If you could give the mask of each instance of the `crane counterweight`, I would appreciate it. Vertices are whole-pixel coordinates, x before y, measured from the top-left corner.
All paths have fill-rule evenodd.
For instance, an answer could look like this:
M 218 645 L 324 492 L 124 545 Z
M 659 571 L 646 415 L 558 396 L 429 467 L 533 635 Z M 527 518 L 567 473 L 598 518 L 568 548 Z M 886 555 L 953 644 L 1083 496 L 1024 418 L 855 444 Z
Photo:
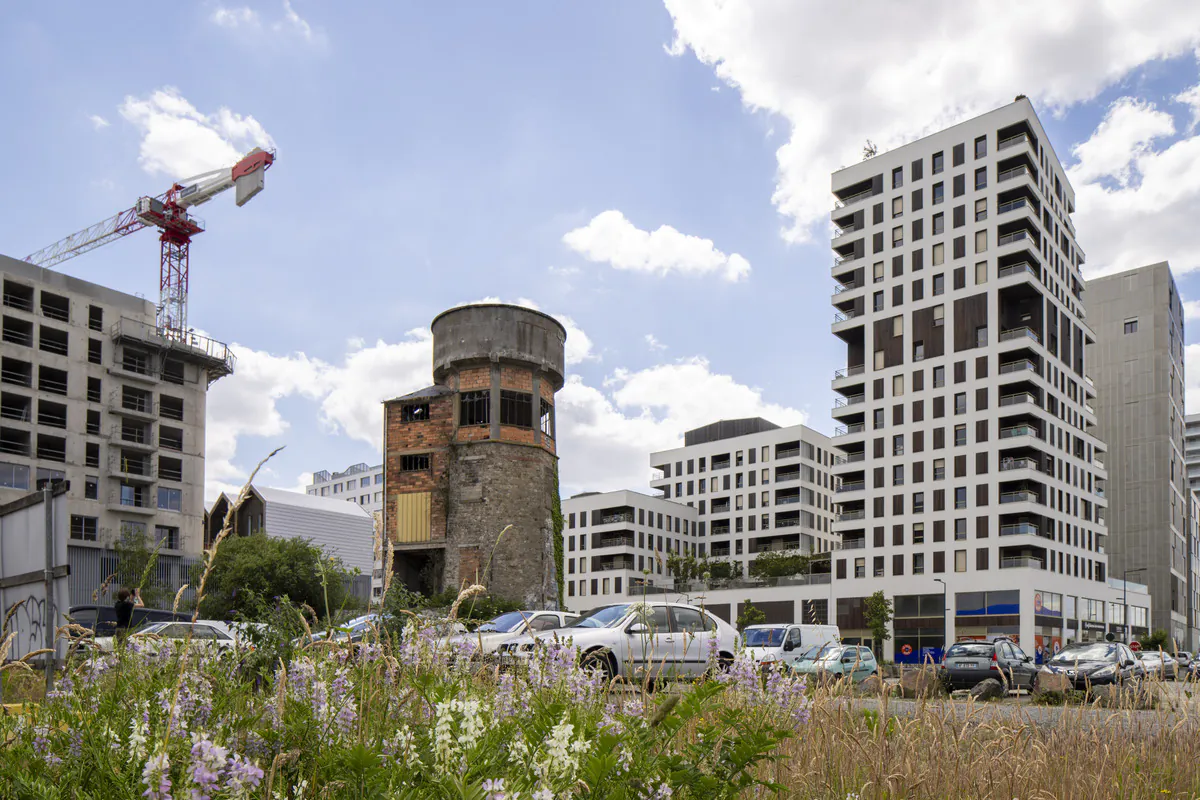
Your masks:
M 265 172 L 275 161 L 275 152 L 255 148 L 231 167 L 209 172 L 175 183 L 164 193 L 156 197 L 140 197 L 134 206 L 27 256 L 24 260 L 41 267 L 49 268 L 146 227 L 157 227 L 160 231 L 160 296 L 156 324 L 163 335 L 181 341 L 187 333 L 187 303 L 189 275 L 189 248 L 191 237 L 205 231 L 205 221 L 188 213 L 189 208 L 202 204 L 230 188 L 235 188 L 236 205 L 242 206 L 261 191 L 265 184 Z

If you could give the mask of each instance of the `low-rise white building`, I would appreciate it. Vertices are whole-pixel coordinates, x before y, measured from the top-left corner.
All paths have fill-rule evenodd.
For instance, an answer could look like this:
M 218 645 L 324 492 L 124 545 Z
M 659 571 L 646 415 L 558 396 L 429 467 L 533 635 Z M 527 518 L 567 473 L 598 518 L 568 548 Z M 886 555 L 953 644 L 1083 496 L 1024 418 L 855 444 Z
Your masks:
M 312 482 L 306 489 L 306 495 L 332 498 L 354 503 L 369 512 L 383 511 L 383 463 L 373 466 L 363 463 L 357 463 L 340 472 L 321 471 L 312 473 Z

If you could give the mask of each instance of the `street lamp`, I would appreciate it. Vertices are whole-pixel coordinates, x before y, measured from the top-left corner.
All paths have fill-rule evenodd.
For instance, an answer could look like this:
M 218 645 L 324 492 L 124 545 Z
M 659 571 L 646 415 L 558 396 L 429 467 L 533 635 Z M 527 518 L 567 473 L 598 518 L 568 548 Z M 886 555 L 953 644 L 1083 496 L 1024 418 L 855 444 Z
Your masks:
M 1146 571 L 1146 567 L 1127 569 L 1123 570 L 1123 619 L 1125 634 L 1124 642 L 1128 645 L 1131 635 L 1131 625 L 1129 620 L 1128 611 L 1127 595 L 1128 591 L 1127 580 L 1128 574 Z
M 943 650 L 943 655 L 948 649 L 950 644 L 949 639 L 949 625 L 947 621 L 948 604 L 947 587 L 946 582 L 942 579 L 935 578 L 934 581 L 943 585 L 943 624 L 944 630 L 943 635 L 944 639 Z

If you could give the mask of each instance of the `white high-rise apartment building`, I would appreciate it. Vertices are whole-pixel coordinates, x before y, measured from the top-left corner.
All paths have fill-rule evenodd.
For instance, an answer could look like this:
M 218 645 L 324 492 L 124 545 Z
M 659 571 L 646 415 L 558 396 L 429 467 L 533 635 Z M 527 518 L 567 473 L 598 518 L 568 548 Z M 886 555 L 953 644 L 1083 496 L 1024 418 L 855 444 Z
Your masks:
M 344 471 L 332 473 L 326 470 L 313 473 L 312 482 L 306 489 L 306 494 L 341 499 L 355 503 L 370 513 L 383 510 L 383 465 L 370 466 L 364 462 L 349 467 Z
M 564 518 L 564 604 L 569 611 L 580 612 L 610 603 L 625 602 L 638 594 L 641 586 L 671 587 L 674 582 L 667 563 L 670 554 L 695 554 L 695 539 L 698 526 L 696 510 L 689 506 L 631 491 L 620 491 L 582 493 L 561 501 Z
M 836 547 L 836 536 L 832 533 L 833 483 L 830 472 L 833 454 L 829 438 L 803 425 L 781 427 L 760 418 L 720 421 L 686 433 L 684 447 L 650 454 L 652 465 L 660 474 L 650 482 L 665 498 L 697 509 L 697 555 L 737 562 L 741 574 L 746 574 L 746 566 L 758 553 L 777 550 L 796 550 L 807 553 L 825 553 Z
M 1095 340 L 1083 312 L 1082 252 L 1075 243 L 1073 191 L 1029 100 L 1022 97 L 1006 106 L 834 173 L 834 333 L 845 346 L 846 364 L 832 382 L 840 397 L 834 410 L 838 515 L 834 527 L 845 549 L 833 555 L 839 625 L 860 628 L 861 612 L 838 585 L 849 580 L 860 599 L 881 588 L 890 596 L 946 593 L 948 621 L 957 635 L 1016 634 L 1027 650 L 1124 630 L 1124 607 L 1107 580 L 1104 445 L 1093 433 L 1097 422 L 1090 400 L 1096 392 L 1085 368 L 1085 346 Z M 913 649 L 942 644 L 943 616 L 923 612 L 903 624 L 923 633 Z M 1135 635 L 1147 632 L 1146 608 L 1130 614 Z

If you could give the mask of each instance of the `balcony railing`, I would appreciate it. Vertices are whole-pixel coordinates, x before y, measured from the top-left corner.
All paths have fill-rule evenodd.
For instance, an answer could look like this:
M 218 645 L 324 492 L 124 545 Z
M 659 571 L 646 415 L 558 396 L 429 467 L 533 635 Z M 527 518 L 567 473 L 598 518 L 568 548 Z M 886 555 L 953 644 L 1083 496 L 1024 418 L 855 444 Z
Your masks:
M 1000 493 L 1000 503 L 1005 504 L 1022 502 L 1041 503 L 1040 499 L 1036 492 L 1025 490 L 1020 491 Z
M 835 398 L 835 408 L 843 407 L 847 406 L 860 404 L 865 402 L 865 394 L 859 394 L 843 397 Z
M 1006 458 L 1001 460 L 1000 467 L 1000 472 L 1027 469 L 1038 470 L 1038 462 L 1031 458 Z
M 1001 569 L 1010 568 L 1029 568 L 1044 569 L 1044 560 L 1031 556 L 1022 556 L 1018 557 L 1011 557 L 1001 558 L 1000 565 Z
M 865 459 L 865 451 L 863 452 L 851 453 L 835 457 L 834 462 L 835 465 L 863 462 Z
M 630 524 L 634 523 L 634 515 L 631 513 L 621 513 L 602 516 L 598 524 L 606 525 L 609 524 L 626 523 Z
M 837 238 L 842 236 L 862 229 L 864 225 L 852 222 L 844 226 L 835 225 L 835 230 L 834 237 Z
M 1000 151 L 1024 144 L 1028 144 L 1032 145 L 1032 141 L 1028 135 L 1023 133 L 1000 141 L 997 145 L 997 151 Z
M 786 505 L 797 504 L 801 502 L 799 494 L 791 495 L 777 496 L 775 502 L 776 506 L 781 506 Z
M 1000 366 L 1000 374 L 1008 374 L 1023 371 L 1037 371 L 1037 367 L 1034 362 L 1028 359 L 1022 359 L 1017 361 L 1002 363 Z
M 1027 273 L 1036 278 L 1038 274 L 1034 267 L 1028 262 L 1023 261 L 1018 263 L 1005 266 L 999 269 L 998 274 L 999 279 L 1023 273 Z
M 835 312 L 833 320 L 834 324 L 840 323 L 863 315 L 863 312 L 852 309 L 850 309 L 845 312 Z
M 1028 327 L 1021 327 L 1000 332 L 999 342 L 1004 342 L 1028 338 L 1040 344 L 1040 337 L 1034 330 Z
M 800 448 L 778 449 L 777 447 L 775 454 L 776 459 L 780 460 L 799 457 L 801 454 Z
M 998 216 L 1030 205 L 1025 198 L 1021 198 L 1003 203 L 998 206 L 997 210 Z
M 856 511 L 849 511 L 838 513 L 835 518 L 835 521 L 839 522 L 860 520 L 865 519 L 865 510 L 858 510 Z
M 862 201 L 874 195 L 872 188 L 848 197 L 835 200 L 835 209 L 841 209 Z
M 777 473 L 775 479 L 775 483 L 782 483 L 800 480 L 801 476 L 799 471 L 794 471 L 796 472 Z
M 1024 176 L 1031 174 L 1029 168 L 1025 166 L 1020 166 L 999 173 L 997 181 L 998 183 Z
M 774 523 L 774 527 L 776 528 L 799 527 L 800 523 L 799 518 L 783 518 L 781 519 L 777 518 Z
M 833 270 L 836 271 L 845 265 L 865 258 L 862 254 L 852 254 L 854 253 L 843 256 L 835 257 L 833 265 Z
M 1024 230 L 1020 230 L 1000 236 L 997 241 L 997 246 L 1002 246 L 1014 243 L 1028 238 L 1032 238 L 1032 234 Z
M 865 490 L 866 486 L 865 481 L 857 481 L 853 482 L 843 482 L 836 490 L 837 493 L 852 492 Z
M 843 540 L 842 545 L 842 549 L 847 550 L 865 549 L 866 545 L 865 539 L 853 539 L 849 540 Z
M 844 283 L 838 283 L 835 285 L 834 292 L 835 295 L 862 287 L 854 281 L 849 281 Z
M 835 437 L 857 434 L 865 431 L 865 423 L 854 423 L 848 425 L 835 427 L 834 432 Z
M 1023 535 L 1040 535 L 1040 530 L 1037 525 L 1030 523 L 1020 523 L 1016 524 L 1000 525 L 1000 536 Z
M 1037 428 L 1030 425 L 1019 425 L 1001 429 L 1000 434 L 1001 439 L 1029 436 L 1040 438 L 1040 434 Z
M 857 376 L 863 374 L 865 370 L 865 365 L 857 365 L 855 366 L 850 366 L 836 370 L 834 375 L 834 379 Z
M 1024 404 L 1034 404 L 1038 401 L 1035 396 L 1027 392 L 1002 396 L 1000 399 L 1000 406 L 1008 406 Z

